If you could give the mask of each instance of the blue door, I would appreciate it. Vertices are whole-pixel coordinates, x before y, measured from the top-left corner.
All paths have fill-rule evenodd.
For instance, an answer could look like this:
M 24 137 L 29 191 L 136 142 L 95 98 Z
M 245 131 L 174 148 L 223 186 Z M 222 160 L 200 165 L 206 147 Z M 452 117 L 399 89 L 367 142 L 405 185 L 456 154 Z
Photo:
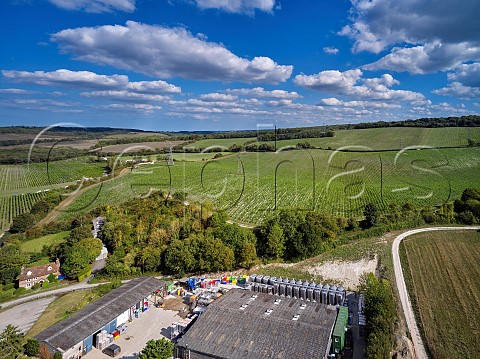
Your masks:
M 117 327 L 116 323 L 116 319 L 112 321 L 109 325 L 109 329 L 108 333 L 112 333 Z
M 92 350 L 93 344 L 93 335 L 88 337 L 84 340 L 84 354 L 86 354 Z

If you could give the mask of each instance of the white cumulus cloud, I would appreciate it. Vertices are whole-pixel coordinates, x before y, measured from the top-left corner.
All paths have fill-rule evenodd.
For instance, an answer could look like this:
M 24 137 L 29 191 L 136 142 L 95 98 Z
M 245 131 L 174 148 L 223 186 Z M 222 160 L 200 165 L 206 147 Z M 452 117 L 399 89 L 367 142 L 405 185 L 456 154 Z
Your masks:
M 323 50 L 326 54 L 337 54 L 339 53 L 339 49 L 331 46 L 329 47 L 324 47 Z
M 361 67 L 367 70 L 378 70 L 385 69 L 400 72 L 404 71 L 415 74 L 423 74 L 432 72 L 450 70 L 473 58 L 480 58 L 480 46 L 472 47 L 469 43 L 449 44 L 443 44 L 439 42 L 435 42 L 413 47 L 402 48 L 394 47 L 390 53 L 373 63 Z
M 432 91 L 434 93 L 438 95 L 455 97 L 463 99 L 471 99 L 480 98 L 480 87 L 476 87 L 466 86 L 458 82 L 453 82 L 446 87 Z
M 135 0 L 49 0 L 51 3 L 60 8 L 68 10 L 77 10 L 89 12 L 94 13 L 98 13 L 111 12 L 117 10 L 127 12 L 131 12 L 135 11 Z
M 274 90 L 268 91 L 261 87 L 257 87 L 253 88 L 247 88 L 227 89 L 226 91 L 231 94 L 248 97 L 271 98 L 289 99 L 293 99 L 302 97 L 296 92 L 290 92 L 283 90 Z
M 448 74 L 448 80 L 453 82 L 456 81 L 462 83 L 463 85 L 475 87 L 480 87 L 480 62 L 469 64 L 464 64 L 456 68 L 453 73 Z
M 396 71 L 406 71 L 417 74 L 429 73 L 439 71 L 447 71 L 462 63 L 470 61 L 476 61 L 480 59 L 480 23 L 477 18 L 480 11 L 480 2 L 476 0 L 464 0 L 460 3 L 454 0 L 444 0 L 440 2 L 433 0 L 351 0 L 352 4 L 351 15 L 351 23 L 346 26 L 338 33 L 353 40 L 352 52 L 369 51 L 377 54 L 393 45 L 402 45 L 393 48 L 390 54 L 363 68 L 374 70 L 386 69 Z
M 239 97 L 233 95 L 218 93 L 210 93 L 206 94 L 202 94 L 200 95 L 200 99 L 204 101 L 233 101 L 237 99 Z
M 126 26 L 113 25 L 67 29 L 51 35 L 51 40 L 58 43 L 62 51 L 72 54 L 76 59 L 133 71 L 161 78 L 179 77 L 197 80 L 216 80 L 228 82 L 235 81 L 250 83 L 269 83 L 274 84 L 285 81 L 290 77 L 294 66 L 279 65 L 268 57 L 255 57 L 251 60 L 239 57 L 219 43 L 209 42 L 194 36 L 184 28 L 170 28 L 144 24 L 132 21 L 127 21 Z
M 426 99 L 423 94 L 411 91 L 403 90 L 394 90 L 389 87 L 400 83 L 389 74 L 384 74 L 378 78 L 362 78 L 363 74 L 360 69 L 355 69 L 342 72 L 335 70 L 328 70 L 312 75 L 297 75 L 294 79 L 295 83 L 306 88 L 322 92 L 354 97 L 360 99 L 402 101 L 417 101 Z
M 170 99 L 170 97 L 166 96 L 150 94 L 139 93 L 131 92 L 123 90 L 106 90 L 102 91 L 84 92 L 80 93 L 81 97 L 93 98 L 104 98 L 112 100 L 130 101 L 134 102 L 143 101 L 162 101 Z
M 3 77 L 14 82 L 54 87 L 80 88 L 95 89 L 106 89 L 127 90 L 140 93 L 181 93 L 181 88 L 161 80 L 153 81 L 148 81 L 130 82 L 128 76 L 124 75 L 101 75 L 87 71 L 72 71 L 64 69 L 60 69 L 52 72 L 37 71 L 33 72 L 9 70 L 2 70 Z
M 238 13 L 253 14 L 257 10 L 268 12 L 272 12 L 275 5 L 275 0 L 196 0 L 197 6 L 202 9 L 217 9 L 232 13 Z

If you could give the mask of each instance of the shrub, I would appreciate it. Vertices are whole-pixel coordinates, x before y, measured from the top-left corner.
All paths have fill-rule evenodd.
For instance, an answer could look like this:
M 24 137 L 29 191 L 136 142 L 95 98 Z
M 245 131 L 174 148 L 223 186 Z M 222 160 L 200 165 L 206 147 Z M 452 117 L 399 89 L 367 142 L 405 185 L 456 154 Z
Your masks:
M 26 288 L 22 287 L 18 288 L 17 288 L 14 293 L 15 296 L 19 296 L 25 293 L 26 293 L 27 289 L 26 291 Z
M 87 271 L 79 275 L 78 276 L 78 282 L 81 282 L 82 281 L 91 275 L 91 269 L 90 267 Z
M 39 350 L 39 344 L 37 340 L 32 338 L 29 338 L 24 346 L 24 351 L 26 355 L 31 356 L 35 356 L 38 354 Z
M 41 287 L 40 283 L 36 283 L 32 286 L 32 290 L 36 290 L 40 288 Z

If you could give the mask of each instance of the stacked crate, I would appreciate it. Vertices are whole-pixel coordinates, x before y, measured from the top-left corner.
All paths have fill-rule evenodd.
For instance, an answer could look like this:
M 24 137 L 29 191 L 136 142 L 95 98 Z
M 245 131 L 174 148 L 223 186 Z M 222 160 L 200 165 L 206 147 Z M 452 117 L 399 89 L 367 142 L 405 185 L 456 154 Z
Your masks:
M 109 346 L 113 341 L 113 336 L 112 334 L 108 334 L 106 330 L 102 330 L 101 332 L 96 335 L 96 348 L 100 350 L 102 350 Z

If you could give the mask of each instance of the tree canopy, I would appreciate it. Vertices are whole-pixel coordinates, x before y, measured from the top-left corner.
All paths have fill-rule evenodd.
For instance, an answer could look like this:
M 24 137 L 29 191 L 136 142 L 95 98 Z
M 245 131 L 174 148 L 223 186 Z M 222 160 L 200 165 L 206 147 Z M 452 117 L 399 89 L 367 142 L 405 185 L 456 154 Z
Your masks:
M 167 359 L 171 358 L 173 354 L 174 344 L 170 340 L 163 338 L 156 340 L 149 340 L 146 345 L 146 346 L 140 353 L 138 359 Z

